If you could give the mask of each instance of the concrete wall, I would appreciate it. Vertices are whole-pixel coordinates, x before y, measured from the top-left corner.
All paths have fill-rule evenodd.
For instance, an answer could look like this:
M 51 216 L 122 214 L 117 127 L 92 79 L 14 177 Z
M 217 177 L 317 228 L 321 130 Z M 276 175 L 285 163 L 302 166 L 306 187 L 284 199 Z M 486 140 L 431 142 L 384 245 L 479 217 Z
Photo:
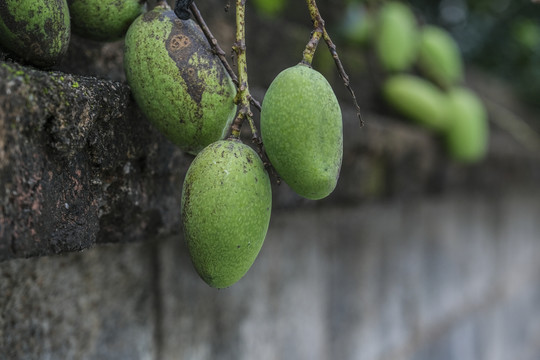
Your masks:
M 275 211 L 263 250 L 247 276 L 231 288 L 220 290 L 210 289 L 194 272 L 180 234 L 134 244 L 100 245 L 81 253 L 4 262 L 0 264 L 0 359 L 270 359 L 463 360 L 540 359 L 540 261 L 540 193 L 514 192 L 496 197 L 461 195 L 360 204 L 348 207 L 302 208 Z

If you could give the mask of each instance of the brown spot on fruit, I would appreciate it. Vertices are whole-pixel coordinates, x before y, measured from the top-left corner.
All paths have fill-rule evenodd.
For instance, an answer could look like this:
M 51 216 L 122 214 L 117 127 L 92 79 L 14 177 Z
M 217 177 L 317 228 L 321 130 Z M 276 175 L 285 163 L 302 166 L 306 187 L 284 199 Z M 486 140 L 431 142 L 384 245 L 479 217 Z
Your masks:
M 224 137 L 234 117 L 236 107 L 234 103 L 235 87 L 218 58 L 212 51 L 210 45 L 195 22 L 191 20 L 180 21 L 172 11 L 157 7 L 151 11 L 153 21 L 135 20 L 126 36 L 125 43 L 124 64 L 127 79 L 135 99 L 149 120 L 169 138 L 183 150 L 195 154 L 208 144 Z
M 178 51 L 190 45 L 191 43 L 190 39 L 187 36 L 183 35 L 176 35 L 171 38 L 170 42 L 170 46 L 169 46 L 171 51 Z

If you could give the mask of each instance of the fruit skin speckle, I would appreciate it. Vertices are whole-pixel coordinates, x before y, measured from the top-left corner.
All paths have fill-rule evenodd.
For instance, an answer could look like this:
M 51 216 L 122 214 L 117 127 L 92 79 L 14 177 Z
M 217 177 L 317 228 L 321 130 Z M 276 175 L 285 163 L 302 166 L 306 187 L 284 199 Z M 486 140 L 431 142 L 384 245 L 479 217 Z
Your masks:
M 210 145 L 201 151 L 194 160 L 187 172 L 182 191 L 181 212 L 184 235 L 194 267 L 203 280 L 211 286 L 217 288 L 229 287 L 243 277 L 252 265 L 262 246 L 270 221 L 272 201 L 270 180 L 258 155 L 248 146 L 236 140 L 221 140 Z
M 50 67 L 57 63 L 66 52 L 69 44 L 71 33 L 69 12 L 66 0 L 1 0 L 0 5 L 0 45 L 7 50 L 25 62 L 40 67 Z
M 72 29 L 73 33 L 87 38 L 99 41 L 112 41 L 117 40 L 123 37 L 131 24 L 144 10 L 144 1 L 138 0 L 67 0 L 72 21 Z
M 283 180 L 298 194 L 306 198 L 316 200 L 328 196 L 336 187 L 342 162 L 343 148 L 343 130 L 341 110 L 331 86 L 320 73 L 305 65 L 299 64 L 283 71 L 274 79 L 263 100 L 261 115 L 261 135 L 270 161 Z
M 184 151 L 195 154 L 211 143 L 224 138 L 227 134 L 236 111 L 234 100 L 236 89 L 231 79 L 218 58 L 212 51 L 210 46 L 197 24 L 192 20 L 179 20 L 170 8 L 156 6 L 153 10 L 142 15 L 130 26 L 125 39 L 124 64 L 127 80 L 137 103 L 149 121 L 169 139 Z

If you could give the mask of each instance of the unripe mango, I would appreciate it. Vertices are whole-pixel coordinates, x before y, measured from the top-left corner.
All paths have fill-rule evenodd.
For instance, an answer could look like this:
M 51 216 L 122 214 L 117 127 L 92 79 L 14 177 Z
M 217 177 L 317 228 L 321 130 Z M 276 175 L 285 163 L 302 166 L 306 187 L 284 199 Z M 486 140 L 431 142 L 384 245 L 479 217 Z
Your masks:
M 142 15 L 133 22 L 126 35 L 125 41 L 124 64 L 127 80 L 137 103 L 148 119 L 175 144 L 185 151 L 195 154 L 207 145 L 225 137 L 236 112 L 234 101 L 236 89 L 229 75 L 218 58 L 213 52 L 202 31 L 193 20 L 180 20 L 170 8 L 158 5 L 153 10 Z
M 448 102 L 449 126 L 446 135 L 446 139 L 447 149 L 452 158 L 460 162 L 469 163 L 475 162 L 481 160 L 485 155 L 488 147 L 489 129 L 487 118 L 487 113 L 482 102 L 473 91 L 464 88 L 456 88 L 449 91 L 448 96 Z
M 57 63 L 66 52 L 69 44 L 70 36 L 70 17 L 66 0 L 1 0 L 0 5 L 0 45 L 24 61 L 39 67 L 49 67 Z
M 261 113 L 261 135 L 269 158 L 275 169 L 286 183 L 298 194 L 309 199 L 320 199 L 329 195 L 336 186 L 342 162 L 343 145 L 342 119 L 340 106 L 330 85 L 320 73 L 305 65 L 301 64 L 284 70 L 273 80 L 264 98 Z
M 94 40 L 101 41 L 110 41 L 117 40 L 123 37 L 131 24 L 144 10 L 144 0 L 68 0 L 68 4 L 71 17 L 72 33 Z
M 187 172 L 182 191 L 181 212 L 184 234 L 193 264 L 201 278 L 212 287 L 221 288 L 228 287 L 242 278 L 252 265 L 262 246 L 269 225 L 272 198 L 270 181 L 263 164 L 259 157 L 251 148 L 236 140 L 222 140 L 214 143 L 203 149 L 195 158 Z
M 447 103 L 443 92 L 430 82 L 414 75 L 400 74 L 388 78 L 383 85 L 383 96 L 388 103 L 399 112 L 419 124 L 435 131 L 442 131 L 446 129 L 448 121 L 447 116 Z
M 423 74 L 445 88 L 449 87 L 458 82 L 463 78 L 463 67 L 461 55 L 459 48 L 456 42 L 448 32 L 441 28 L 434 26 L 424 26 L 421 31 L 420 38 L 420 47 L 418 61 L 419 67 Z
M 389 2 L 384 4 L 379 11 L 375 41 L 375 50 L 381 64 L 387 71 L 403 71 L 410 67 L 416 59 L 418 50 L 418 31 L 416 19 L 414 15 L 408 6 L 399 2 Z

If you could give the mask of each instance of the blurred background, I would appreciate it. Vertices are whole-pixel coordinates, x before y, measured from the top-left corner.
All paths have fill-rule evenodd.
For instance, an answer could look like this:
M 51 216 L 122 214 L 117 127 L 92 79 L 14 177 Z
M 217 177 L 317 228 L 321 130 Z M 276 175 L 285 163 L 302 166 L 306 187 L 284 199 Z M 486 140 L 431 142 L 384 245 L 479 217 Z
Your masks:
M 389 68 L 379 50 L 380 34 L 402 21 L 391 21 L 381 29 L 381 11 L 391 2 L 380 0 L 318 0 L 319 7 L 362 110 L 363 126 L 358 118 L 353 100 L 322 40 L 312 65 L 330 81 L 342 108 L 344 127 L 344 158 L 338 186 L 329 197 L 316 202 L 300 198 L 284 184 L 273 186 L 273 214 L 264 247 L 249 273 L 234 286 L 221 290 L 210 289 L 195 273 L 183 241 L 179 215 L 179 190 L 191 157 L 177 151 L 161 138 L 160 171 L 147 176 L 169 192 L 165 194 L 153 189 L 148 194 L 156 221 L 148 236 L 137 241 L 120 240 L 124 226 L 139 230 L 138 220 L 116 227 L 114 235 L 107 237 L 107 229 L 96 230 L 97 245 L 82 252 L 0 262 L 0 359 L 118 359 L 255 360 L 540 360 L 540 136 L 540 5 L 526 0 L 420 0 L 396 2 L 412 14 L 413 24 L 397 34 L 414 33 L 413 48 L 420 48 L 420 31 L 429 25 L 443 30 L 452 45 L 440 63 L 453 58 L 456 78 L 433 78 L 414 54 L 405 65 Z M 305 1 L 282 0 L 247 0 L 247 51 L 250 88 L 256 99 L 263 100 L 266 89 L 280 71 L 299 62 L 312 29 Z M 66 59 L 54 70 L 107 81 L 125 81 L 122 63 L 122 42 L 99 43 L 74 36 Z M 228 55 L 234 38 L 234 2 L 227 0 L 196 1 L 206 22 Z M 118 211 L 128 211 L 139 190 L 120 169 L 112 188 L 128 200 Z M 467 120 L 455 143 L 448 127 L 437 129 L 421 115 L 441 111 L 451 124 Z M 449 96 L 456 89 L 467 89 L 475 104 L 448 116 Z M 415 78 L 398 96 L 386 96 L 387 80 L 404 75 Z M 383 46 L 392 53 L 413 37 L 399 37 Z M 461 152 L 466 141 L 472 152 Z M 468 122 L 481 125 L 467 129 Z
M 538 74 L 540 31 L 538 23 L 540 8 L 531 1 L 515 1 L 505 0 L 489 1 L 477 0 L 473 1 L 459 0 L 431 1 L 414 0 L 404 2 L 414 13 L 419 24 L 431 24 L 439 26 L 448 31 L 458 43 L 462 55 L 468 66 L 479 68 L 503 79 L 515 87 L 516 92 L 534 106 L 538 106 L 537 85 L 535 79 Z M 375 29 L 369 28 L 375 20 L 378 11 L 388 0 L 339 0 L 334 2 L 319 1 L 318 5 L 327 22 L 328 29 L 338 45 L 346 51 L 356 48 L 359 58 L 365 57 L 369 43 L 375 35 Z M 280 21 L 286 20 L 296 22 L 305 23 L 306 12 L 300 10 L 305 4 L 300 2 L 254 0 L 253 4 L 259 14 Z M 361 61 L 351 62 L 347 68 L 353 71 L 362 66 Z

